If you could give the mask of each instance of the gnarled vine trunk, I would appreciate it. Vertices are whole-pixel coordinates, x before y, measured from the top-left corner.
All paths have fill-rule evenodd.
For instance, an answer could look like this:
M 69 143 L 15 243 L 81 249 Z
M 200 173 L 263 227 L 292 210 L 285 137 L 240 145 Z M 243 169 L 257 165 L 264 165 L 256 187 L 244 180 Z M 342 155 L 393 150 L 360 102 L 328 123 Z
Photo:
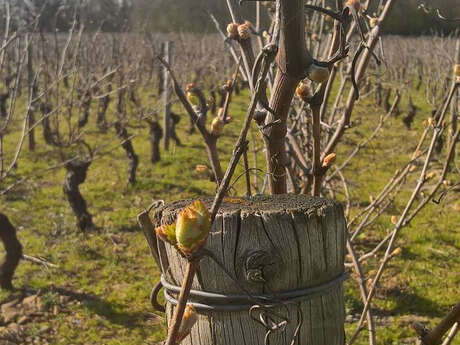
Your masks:
M 115 122 L 115 128 L 117 136 L 122 140 L 121 147 L 125 150 L 127 157 L 129 161 L 128 168 L 128 182 L 133 185 L 136 181 L 136 172 L 139 161 L 138 157 L 135 152 L 129 135 L 126 129 L 120 122 Z
M 0 265 L 0 286 L 1 288 L 10 290 L 13 289 L 12 280 L 16 269 L 22 256 L 22 246 L 18 239 L 17 239 L 15 226 L 13 226 L 6 215 L 0 213 L 0 238 L 4 245 L 6 253 L 4 262 Z
M 86 161 L 75 160 L 66 164 L 65 167 L 67 171 L 63 186 L 63 190 L 72 209 L 77 219 L 77 225 L 80 230 L 84 231 L 93 227 L 92 216 L 88 211 L 86 202 L 79 189 L 79 185 L 85 181 L 87 175 L 87 171 L 91 163 Z

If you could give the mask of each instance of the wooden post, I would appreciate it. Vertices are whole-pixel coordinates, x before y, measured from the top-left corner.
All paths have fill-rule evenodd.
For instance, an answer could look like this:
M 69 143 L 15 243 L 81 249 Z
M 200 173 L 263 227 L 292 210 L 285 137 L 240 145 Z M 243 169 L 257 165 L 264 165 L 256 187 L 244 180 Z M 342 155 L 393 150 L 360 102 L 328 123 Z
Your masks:
M 335 202 L 303 195 L 275 195 L 271 196 L 256 196 L 249 198 L 225 198 L 214 223 L 206 247 L 238 281 L 238 285 L 211 259 L 206 257 L 200 261 L 197 275 L 193 282 L 190 302 L 229 306 L 241 304 L 254 304 L 252 300 L 224 301 L 200 297 L 192 292 L 196 290 L 228 295 L 245 295 L 241 287 L 253 295 L 271 294 L 276 296 L 282 293 L 302 290 L 301 297 L 285 307 L 275 307 L 272 311 L 288 319 L 285 331 L 274 332 L 270 337 L 270 344 L 290 345 L 298 322 L 297 305 L 302 313 L 302 323 L 295 345 L 343 345 L 345 312 L 342 282 L 343 277 L 346 236 L 346 224 L 341 205 Z M 199 320 L 182 344 L 219 345 L 245 345 L 264 344 L 266 329 L 251 319 L 248 313 L 249 307 L 236 311 L 204 310 L 195 306 L 199 315 Z M 187 263 L 173 247 L 160 241 L 158 245 L 158 255 L 162 257 L 162 268 L 167 271 L 165 279 L 174 286 L 180 286 L 184 276 Z M 174 222 L 177 214 L 191 199 L 166 205 L 157 211 L 154 218 L 155 226 Z M 304 289 L 322 285 L 321 291 L 305 296 Z M 167 302 L 166 315 L 169 323 L 173 314 L 174 304 Z M 167 290 L 169 295 L 177 299 L 178 293 Z M 210 208 L 212 199 L 203 201 Z M 151 244 L 154 239 L 148 239 Z
M 453 98 L 451 102 L 451 122 L 449 132 L 449 139 L 447 148 L 448 147 L 449 147 L 452 141 L 458 126 L 458 116 L 460 100 L 460 93 L 457 87 L 457 89 Z M 455 57 L 454 64 L 459 65 L 460 65 L 460 39 L 456 39 L 456 44 Z M 454 75 L 453 74 L 453 78 L 459 78 Z M 455 150 L 454 152 L 454 157 L 455 155 Z
M 28 142 L 28 147 L 30 151 L 35 151 L 35 134 L 33 126 L 35 121 L 34 111 L 35 111 L 34 107 L 35 103 L 31 101 L 35 98 L 36 91 L 35 93 L 36 89 L 33 67 L 33 53 L 32 38 L 28 35 L 26 35 L 27 53 L 27 70 L 28 92 L 28 96 L 30 104 L 29 105 L 30 108 L 28 116 L 28 127 L 29 131 L 28 136 L 29 141 Z
M 166 69 L 163 69 L 163 77 L 164 85 L 163 89 L 164 111 L 164 126 L 163 124 L 164 132 L 164 149 L 167 150 L 169 149 L 170 130 L 170 112 L 171 90 L 170 85 L 171 85 L 169 73 Z M 164 59 L 171 67 L 172 63 L 172 51 L 173 43 L 169 41 L 166 41 L 164 47 Z

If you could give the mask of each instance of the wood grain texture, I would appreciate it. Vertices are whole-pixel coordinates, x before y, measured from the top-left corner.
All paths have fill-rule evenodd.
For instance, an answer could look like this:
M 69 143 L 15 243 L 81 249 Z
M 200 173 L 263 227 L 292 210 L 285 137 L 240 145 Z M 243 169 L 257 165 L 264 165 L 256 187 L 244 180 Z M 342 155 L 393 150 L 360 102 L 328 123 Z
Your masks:
M 344 263 L 346 226 L 341 205 L 333 201 L 301 195 L 276 195 L 247 198 L 225 198 L 214 224 L 206 246 L 246 290 L 254 294 L 276 293 L 315 286 L 331 280 L 344 272 Z M 345 315 L 342 284 L 338 285 L 314 297 L 300 302 L 303 322 L 296 344 L 301 345 L 344 345 L 344 323 Z M 182 344 L 189 345 L 248 345 L 263 344 L 265 329 L 250 318 L 247 311 L 234 312 L 200 312 L 199 321 Z M 241 290 L 223 270 L 211 258 L 204 258 L 200 263 L 198 273 L 193 283 L 193 289 L 226 294 L 244 294 Z M 182 281 L 186 262 L 175 249 L 158 240 L 158 250 L 164 267 L 168 267 L 167 280 L 177 285 Z M 284 332 L 274 333 L 270 339 L 272 344 L 289 345 L 297 323 L 297 307 L 290 305 L 286 307 L 278 307 L 273 310 L 291 320 Z M 166 205 L 157 211 L 154 218 L 155 226 L 174 222 L 178 212 L 192 200 L 183 200 Z M 264 281 L 247 281 L 248 266 L 263 277 Z M 166 310 L 168 322 L 171 317 L 174 307 L 168 303 Z M 210 207 L 213 199 L 204 199 L 205 204 Z

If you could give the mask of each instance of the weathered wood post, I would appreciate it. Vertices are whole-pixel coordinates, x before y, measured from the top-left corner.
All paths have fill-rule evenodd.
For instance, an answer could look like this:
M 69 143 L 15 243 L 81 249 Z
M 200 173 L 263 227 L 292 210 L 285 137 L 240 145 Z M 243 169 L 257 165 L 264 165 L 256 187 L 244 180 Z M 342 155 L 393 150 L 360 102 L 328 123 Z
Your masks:
M 248 345 L 263 344 L 267 329 L 252 319 L 248 312 L 250 307 L 260 301 L 260 295 L 268 298 L 266 304 L 272 303 L 279 306 L 265 310 L 263 316 L 276 318 L 277 322 L 287 321 L 285 329 L 270 334 L 270 344 L 290 345 L 296 329 L 300 326 L 295 344 L 302 345 L 344 345 L 344 300 L 342 283 L 346 276 L 344 272 L 344 261 L 346 237 L 346 224 L 341 205 L 333 201 L 301 195 L 275 195 L 246 198 L 225 198 L 214 223 L 206 247 L 235 279 L 237 283 L 214 261 L 209 256 L 201 260 L 193 285 L 189 302 L 194 304 L 200 316 L 190 335 L 181 344 L 192 345 Z M 160 262 L 163 273 L 162 282 L 165 289 L 167 319 L 170 323 L 180 284 L 183 278 L 186 262 L 173 247 L 155 239 L 153 230 L 143 228 L 155 259 Z M 155 226 L 174 222 L 177 214 L 190 200 L 173 202 L 157 210 L 154 217 Z M 204 200 L 209 208 L 212 199 Z
M 170 117 L 171 105 L 170 106 L 171 98 L 171 89 L 170 87 L 171 83 L 169 73 L 165 67 L 163 70 L 164 75 L 163 76 L 163 80 L 164 84 L 163 89 L 164 111 L 164 121 L 163 125 L 164 131 L 164 149 L 167 150 L 169 149 L 170 130 L 170 121 L 171 121 Z M 164 48 L 163 56 L 165 61 L 171 66 L 172 64 L 172 51 L 173 43 L 169 41 L 165 41 Z

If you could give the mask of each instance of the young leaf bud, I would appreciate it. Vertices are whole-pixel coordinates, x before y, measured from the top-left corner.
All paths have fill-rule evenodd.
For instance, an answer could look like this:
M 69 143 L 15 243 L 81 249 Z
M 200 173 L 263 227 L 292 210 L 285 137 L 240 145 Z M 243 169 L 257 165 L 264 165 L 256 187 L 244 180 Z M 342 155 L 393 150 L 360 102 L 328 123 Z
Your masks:
M 435 171 L 431 171 L 433 172 L 430 172 L 426 174 L 426 180 L 429 180 L 435 177 L 436 176 L 436 172 Z
M 460 77 L 460 64 L 456 64 L 454 67 L 454 74 L 456 77 Z
M 354 8 L 356 12 L 360 11 L 361 7 L 361 5 L 360 0 L 347 0 L 345 4 L 346 7 L 350 7 Z
M 195 83 L 188 83 L 186 86 L 186 92 L 190 92 L 194 90 L 193 89 L 195 88 Z
M 237 29 L 240 40 L 245 40 L 249 38 L 250 32 L 250 26 L 246 23 L 239 25 Z
M 209 172 L 209 168 L 205 165 L 199 164 L 197 165 L 196 165 L 195 169 L 195 173 L 201 174 L 205 174 Z
M 369 24 L 371 28 L 374 28 L 377 24 L 378 26 L 379 21 L 378 18 L 373 17 L 373 18 L 370 19 Z
M 392 257 L 399 255 L 402 251 L 402 248 L 401 247 L 397 247 L 397 248 L 393 250 L 393 252 L 389 255 Z
M 229 38 L 233 39 L 237 39 L 238 37 L 238 24 L 236 23 L 231 23 L 227 25 L 227 34 Z
M 188 100 L 192 106 L 198 106 L 200 104 L 199 99 L 193 92 L 188 91 L 186 95 Z
M 296 90 L 296 94 L 299 98 L 305 102 L 308 102 L 310 99 L 312 97 L 310 88 L 306 83 L 300 82 L 297 87 Z
M 187 304 L 183 316 L 177 336 L 177 344 L 178 344 L 190 334 L 192 328 L 198 320 L 198 316 L 195 309 L 192 304 Z
M 318 83 L 321 83 L 327 80 L 329 76 L 329 70 L 327 67 L 323 67 L 318 65 L 314 63 L 312 63 L 309 68 L 307 73 L 307 77 L 311 80 Z
M 262 33 L 263 38 L 267 41 L 271 39 L 271 37 L 269 33 L 268 33 L 265 29 Z
M 211 223 L 210 215 L 206 207 L 201 200 L 196 200 L 185 208 L 178 214 L 177 218 L 175 231 L 178 247 L 181 252 L 187 255 L 193 254 L 199 248 L 204 245 L 210 231 Z
M 326 156 L 323 160 L 322 167 L 328 167 L 334 162 L 336 158 L 336 154 L 334 153 L 330 153 L 330 154 Z
M 176 224 L 173 223 L 168 225 L 164 224 L 159 227 L 156 228 L 155 231 L 158 237 L 164 241 L 169 243 L 174 246 L 177 242 L 176 236 L 175 232 Z
M 216 136 L 220 136 L 222 133 L 222 132 L 224 125 L 223 121 L 218 117 L 216 117 L 212 120 L 211 124 L 211 128 L 210 132 L 214 135 Z

